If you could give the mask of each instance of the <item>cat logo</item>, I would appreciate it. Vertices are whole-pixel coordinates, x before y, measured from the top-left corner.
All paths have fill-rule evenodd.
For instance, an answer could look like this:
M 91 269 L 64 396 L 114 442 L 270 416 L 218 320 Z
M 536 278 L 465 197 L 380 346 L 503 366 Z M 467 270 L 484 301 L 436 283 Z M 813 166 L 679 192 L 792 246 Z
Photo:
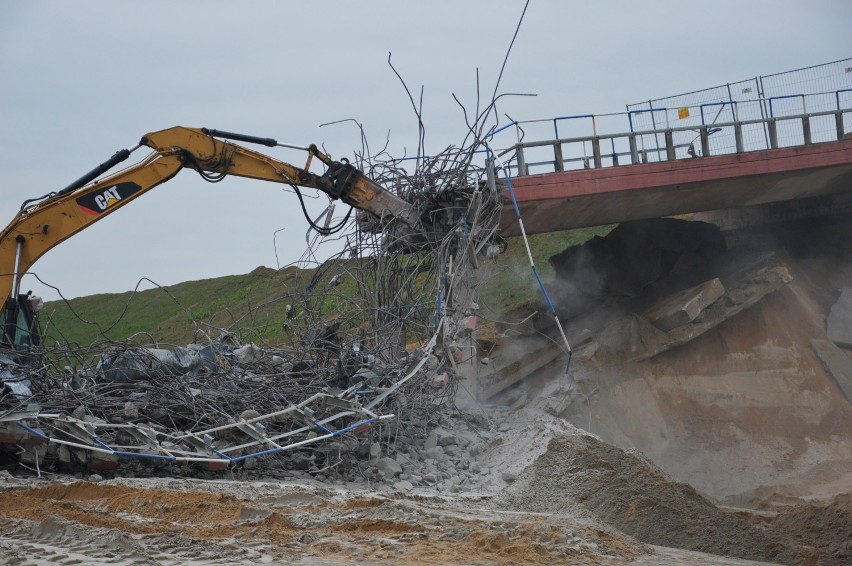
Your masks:
M 136 183 L 128 182 L 118 184 L 96 192 L 85 195 L 77 199 L 77 203 L 83 211 L 96 216 L 106 212 L 141 189 Z
M 100 195 L 95 196 L 95 203 L 102 212 L 117 202 L 122 199 L 118 192 L 117 187 L 114 186 L 109 188 Z

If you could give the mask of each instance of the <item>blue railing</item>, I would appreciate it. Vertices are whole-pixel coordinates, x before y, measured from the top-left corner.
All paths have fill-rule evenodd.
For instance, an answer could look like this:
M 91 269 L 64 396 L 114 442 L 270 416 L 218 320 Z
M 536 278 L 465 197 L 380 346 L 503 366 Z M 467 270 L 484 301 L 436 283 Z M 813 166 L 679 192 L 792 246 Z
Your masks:
M 841 94 L 850 93 L 852 89 L 843 89 L 824 93 L 788 95 L 748 101 L 721 100 L 689 107 L 641 109 L 615 114 L 561 116 L 544 120 L 517 121 L 516 128 L 525 128 L 538 123 L 552 123 L 555 138 L 536 141 L 517 142 L 496 154 L 512 168 L 515 175 L 552 171 L 622 165 L 622 161 L 633 164 L 753 151 L 839 140 L 852 130 L 852 100 L 841 104 Z M 559 136 L 558 121 L 590 118 L 592 122 L 592 135 L 564 138 Z M 827 97 L 832 99 L 828 109 L 796 113 L 786 113 L 779 110 L 779 101 L 786 99 L 801 99 L 803 111 L 809 106 L 825 108 Z M 599 128 L 600 117 L 627 117 L 628 130 L 612 133 L 600 133 Z M 641 128 L 636 119 L 646 114 L 651 127 Z M 608 143 L 607 154 L 602 151 L 602 143 Z M 729 114 L 724 121 L 718 121 L 722 113 Z M 679 122 L 687 125 L 672 127 L 671 122 Z M 591 159 L 586 148 L 591 145 Z M 714 114 L 710 108 L 719 108 Z M 512 126 L 507 124 L 500 132 Z M 666 126 L 657 127 L 658 122 Z
M 786 95 L 745 101 L 723 100 L 686 107 L 639 109 L 621 113 L 568 115 L 536 120 L 512 121 L 497 128 L 485 135 L 483 141 L 493 148 L 496 155 L 511 168 L 514 175 L 606 167 L 747 152 L 839 140 L 852 130 L 852 96 L 844 102 L 840 96 L 852 92 L 850 88 L 823 93 Z M 588 120 L 585 127 L 592 126 L 590 135 L 561 137 L 560 123 Z M 392 160 L 395 165 L 408 162 L 452 159 L 456 154 L 444 153 L 432 156 L 410 156 Z M 801 99 L 803 111 L 811 107 L 811 112 L 784 112 L 782 100 Z M 538 128 L 538 141 L 520 141 L 532 137 L 530 132 L 538 126 L 548 126 L 552 132 L 550 139 L 546 129 Z M 515 139 L 504 144 L 498 142 L 514 127 Z M 456 156 L 469 155 L 470 151 L 459 149 Z M 627 130 L 617 130 L 618 122 L 627 125 Z M 602 132 L 601 125 L 609 122 L 611 127 Z M 487 150 L 477 149 L 474 154 L 484 154 Z

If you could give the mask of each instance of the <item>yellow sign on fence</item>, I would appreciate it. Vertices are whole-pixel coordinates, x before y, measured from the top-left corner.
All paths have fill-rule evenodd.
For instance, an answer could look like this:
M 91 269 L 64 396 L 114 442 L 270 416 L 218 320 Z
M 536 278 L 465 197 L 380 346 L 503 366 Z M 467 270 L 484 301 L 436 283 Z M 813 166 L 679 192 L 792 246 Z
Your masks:
M 689 109 L 688 107 L 682 107 L 678 109 L 678 119 L 684 119 L 690 116 Z

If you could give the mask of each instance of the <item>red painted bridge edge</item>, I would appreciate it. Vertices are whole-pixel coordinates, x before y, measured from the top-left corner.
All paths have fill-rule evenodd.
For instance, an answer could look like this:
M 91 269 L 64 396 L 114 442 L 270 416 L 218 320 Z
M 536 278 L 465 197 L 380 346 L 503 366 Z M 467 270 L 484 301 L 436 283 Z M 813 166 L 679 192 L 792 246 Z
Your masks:
M 852 164 L 852 139 L 803 146 L 757 151 L 739 154 L 706 157 L 663 162 L 533 175 L 513 178 L 512 183 L 518 202 L 540 201 L 628 190 L 638 190 L 707 181 L 714 181 L 766 174 L 779 173 Z

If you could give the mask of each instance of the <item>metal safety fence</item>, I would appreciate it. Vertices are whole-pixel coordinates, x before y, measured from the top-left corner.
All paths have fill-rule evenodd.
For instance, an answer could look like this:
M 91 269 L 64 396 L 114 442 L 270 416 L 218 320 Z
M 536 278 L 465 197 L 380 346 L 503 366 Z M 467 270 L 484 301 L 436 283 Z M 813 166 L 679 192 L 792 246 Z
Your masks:
M 600 115 L 565 116 L 542 120 L 512 122 L 501 131 L 514 127 L 518 141 L 497 154 L 512 169 L 513 175 L 520 175 L 617 166 L 628 164 L 650 163 L 814 144 L 844 139 L 852 130 L 852 88 L 825 93 L 786 95 L 764 99 L 736 101 L 726 100 L 676 108 L 659 108 Z M 552 128 L 553 137 L 528 141 L 530 129 Z M 613 122 L 623 124 L 622 129 L 611 129 Z M 578 132 L 582 135 L 562 136 L 565 132 Z M 655 128 L 645 128 L 652 117 Z

